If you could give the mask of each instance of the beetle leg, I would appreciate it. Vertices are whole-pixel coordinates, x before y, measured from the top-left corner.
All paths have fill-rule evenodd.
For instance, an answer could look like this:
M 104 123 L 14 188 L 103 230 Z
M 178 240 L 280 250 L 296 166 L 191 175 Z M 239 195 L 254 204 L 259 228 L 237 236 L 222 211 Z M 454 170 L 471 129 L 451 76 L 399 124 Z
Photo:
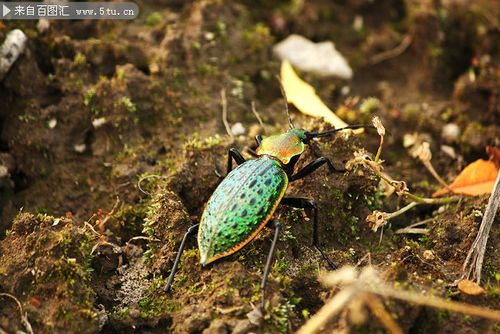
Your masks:
M 184 235 L 175 260 L 169 277 L 166 285 L 164 289 L 164 291 L 168 293 L 172 285 L 175 274 L 177 270 L 178 265 L 180 261 L 180 258 L 184 250 L 187 239 L 189 236 L 195 234 L 198 230 L 199 224 L 198 224 L 191 226 Z
M 278 240 L 279 234 L 282 228 L 282 226 L 281 222 L 272 220 L 274 221 L 270 222 L 275 231 L 274 236 L 269 253 L 267 259 L 264 272 L 261 283 L 262 297 L 262 305 L 264 308 L 265 294 L 265 289 L 267 281 L 275 251 L 276 245 Z
M 255 139 L 258 146 L 260 146 L 262 141 L 262 135 L 258 134 L 260 135 L 256 135 Z
M 236 161 L 237 165 L 240 165 L 246 161 L 246 160 L 239 151 L 235 148 L 230 148 L 228 152 L 228 153 L 227 174 L 225 175 L 229 174 L 232 170 L 232 163 L 233 159 Z
M 313 223 L 312 227 L 313 239 L 312 244 L 321 254 L 324 260 L 327 262 L 331 269 L 336 269 L 337 266 L 334 263 L 325 253 L 321 246 L 319 241 L 318 228 L 318 209 L 316 203 L 313 199 L 298 197 L 285 197 L 281 200 L 281 204 L 289 206 L 296 208 L 307 209 L 313 209 Z
M 324 157 L 321 157 L 313 161 L 297 172 L 289 178 L 289 182 L 292 182 L 302 178 L 310 174 L 320 167 L 326 163 L 328 166 L 330 171 L 333 172 L 337 172 L 341 173 L 345 172 L 345 169 L 337 169 L 331 162 L 328 158 Z

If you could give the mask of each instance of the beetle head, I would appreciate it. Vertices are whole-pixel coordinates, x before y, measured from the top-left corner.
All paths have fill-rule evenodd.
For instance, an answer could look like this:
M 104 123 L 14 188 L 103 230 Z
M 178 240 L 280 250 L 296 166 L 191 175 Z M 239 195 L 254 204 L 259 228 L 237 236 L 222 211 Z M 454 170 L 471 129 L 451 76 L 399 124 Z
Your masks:
M 306 140 L 306 136 L 305 135 L 306 131 L 294 128 L 292 128 L 285 133 L 267 137 L 262 140 L 261 144 L 256 151 L 257 155 L 268 155 L 280 160 L 284 165 L 288 164 L 293 157 L 302 154 L 304 151 L 304 144 Z

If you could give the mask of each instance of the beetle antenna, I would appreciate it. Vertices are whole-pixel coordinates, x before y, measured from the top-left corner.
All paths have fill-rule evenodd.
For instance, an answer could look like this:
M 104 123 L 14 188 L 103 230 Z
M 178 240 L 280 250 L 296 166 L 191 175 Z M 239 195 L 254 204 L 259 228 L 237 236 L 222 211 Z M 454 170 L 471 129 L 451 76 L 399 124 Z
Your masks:
M 372 128 L 376 128 L 372 125 L 362 124 L 354 124 L 356 125 L 351 125 L 344 127 L 336 129 L 333 129 L 322 132 L 306 132 L 305 134 L 307 138 L 315 138 L 324 137 L 337 132 L 348 129 Z
M 281 93 L 285 101 L 285 108 L 288 118 L 289 125 L 292 130 L 294 127 L 293 122 L 292 124 L 291 116 L 289 112 L 288 103 L 288 101 L 285 90 L 280 77 L 279 75 L 276 75 L 276 77 L 279 83 L 280 87 Z

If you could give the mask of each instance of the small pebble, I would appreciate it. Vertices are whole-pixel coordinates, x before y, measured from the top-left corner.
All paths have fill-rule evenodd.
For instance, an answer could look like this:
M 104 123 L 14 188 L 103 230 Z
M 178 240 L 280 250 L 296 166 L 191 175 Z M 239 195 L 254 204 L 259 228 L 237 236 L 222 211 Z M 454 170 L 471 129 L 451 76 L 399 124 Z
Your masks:
M 47 31 L 50 27 L 50 21 L 46 19 L 40 19 L 37 24 L 37 31 L 38 29 L 39 33 L 43 33 Z
M 441 135 L 445 142 L 450 143 L 458 141 L 461 132 L 459 127 L 457 124 L 451 123 L 449 124 L 448 124 L 443 127 Z
M 350 93 L 350 87 L 346 85 L 347 86 L 343 86 L 340 91 L 342 95 L 346 96 L 347 95 Z
M 105 124 L 107 121 L 105 117 L 99 117 L 101 118 L 97 118 L 93 120 L 92 119 L 92 123 L 93 127 L 97 129 L 98 128 Z
M 57 119 L 53 118 L 54 119 L 50 119 L 47 123 L 47 124 L 50 129 L 54 129 L 56 127 L 57 123 Z
M 83 153 L 86 149 L 86 144 L 75 144 L 74 146 L 74 150 L 79 153 Z
M 237 122 L 231 127 L 231 131 L 234 136 L 237 136 L 242 135 L 246 133 L 246 130 L 242 124 L 243 123 Z
M 430 250 L 425 250 L 423 253 L 423 255 L 424 259 L 429 260 L 434 260 L 435 257 L 432 251 Z
M 8 174 L 8 168 L 6 166 L 2 165 L 0 165 L 0 178 L 6 177 Z
M 0 47 L 0 80 L 2 80 L 19 57 L 24 51 L 26 46 L 27 37 L 22 30 L 18 29 L 14 29 L 8 33 L 3 43 Z
M 207 41 L 210 41 L 214 39 L 215 38 L 215 34 L 212 32 L 205 32 L 204 36 Z

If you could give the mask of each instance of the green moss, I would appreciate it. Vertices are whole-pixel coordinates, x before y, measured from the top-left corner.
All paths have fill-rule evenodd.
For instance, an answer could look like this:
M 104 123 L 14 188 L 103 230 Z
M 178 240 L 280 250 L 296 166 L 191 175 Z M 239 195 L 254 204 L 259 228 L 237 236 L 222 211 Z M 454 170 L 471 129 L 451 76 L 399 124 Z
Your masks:
M 161 208 L 161 204 L 160 200 L 161 198 L 161 194 L 158 194 L 153 197 L 147 208 L 145 218 L 144 216 L 143 228 L 142 232 L 148 237 L 152 238 L 156 238 L 154 228 L 155 223 L 156 225 L 156 217 L 158 213 Z M 149 242 L 147 248 L 143 255 L 146 261 L 146 262 L 150 263 L 152 261 L 155 251 L 158 247 L 157 243 Z
M 162 14 L 158 12 L 151 12 L 146 19 L 146 23 L 147 25 L 152 27 L 155 26 L 161 22 L 163 18 Z
M 296 308 L 296 306 L 300 303 L 301 299 L 300 297 L 292 296 L 283 301 L 281 304 L 275 307 L 271 310 L 270 314 L 265 316 L 265 319 L 271 322 L 275 326 L 279 333 L 289 333 L 291 324 L 290 323 L 290 317 Z
M 203 140 L 198 139 L 196 134 L 194 134 L 193 137 L 184 144 L 184 149 L 187 150 L 199 150 L 208 149 L 220 144 L 223 142 L 223 138 L 218 135 L 212 136 L 207 138 Z
M 269 45 L 273 43 L 274 39 L 271 34 L 270 28 L 265 25 L 266 24 L 261 23 L 257 23 L 256 25 L 249 30 L 245 31 L 243 35 L 245 39 L 249 45 L 252 51 L 257 51 L 265 48 Z
M 129 97 L 125 96 L 123 97 L 122 97 L 117 101 L 115 102 L 114 107 L 117 108 L 123 108 L 128 112 L 133 113 L 137 112 L 137 108 L 136 104 L 132 102 L 132 101 Z
M 96 94 L 96 92 L 95 88 L 91 87 L 84 93 L 84 105 L 88 107 L 94 98 Z
M 76 66 L 84 65 L 87 61 L 87 59 L 85 55 L 79 52 L 77 53 L 76 53 L 74 57 L 73 64 Z
M 217 71 L 217 67 L 210 64 L 202 63 L 203 64 L 198 64 L 197 69 L 198 73 L 203 76 L 215 74 Z
M 134 205 L 127 204 L 123 205 L 119 211 L 113 216 L 114 220 L 121 226 L 130 231 L 140 233 L 142 229 L 144 219 L 146 215 L 146 209 L 143 200 L 139 203 Z
M 161 292 L 166 283 L 165 279 L 159 277 L 154 279 L 146 293 L 146 297 L 142 298 L 138 303 L 140 314 L 139 312 L 139 316 L 144 319 L 149 318 L 159 317 L 167 312 L 172 312 L 179 309 L 181 306 L 180 304 L 174 301 L 168 296 L 165 295 Z
M 273 272 L 276 276 L 281 276 L 285 275 L 286 271 L 288 270 L 289 266 L 284 255 L 282 251 L 278 250 L 277 250 L 275 254 L 275 261 L 272 268 Z

